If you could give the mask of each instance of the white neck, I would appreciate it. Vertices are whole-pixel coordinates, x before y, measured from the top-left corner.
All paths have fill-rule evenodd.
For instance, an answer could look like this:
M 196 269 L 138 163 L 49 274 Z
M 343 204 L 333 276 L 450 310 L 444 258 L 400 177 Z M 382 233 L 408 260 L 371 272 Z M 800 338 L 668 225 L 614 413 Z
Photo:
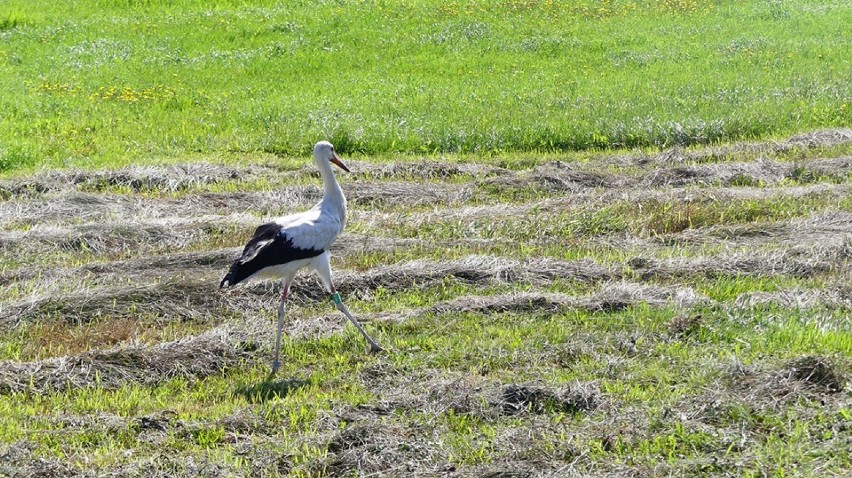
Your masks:
M 329 161 L 316 161 L 318 166 L 323 180 L 324 188 L 324 194 L 319 206 L 324 210 L 340 218 L 341 223 L 345 223 L 346 209 L 346 199 L 336 179 Z

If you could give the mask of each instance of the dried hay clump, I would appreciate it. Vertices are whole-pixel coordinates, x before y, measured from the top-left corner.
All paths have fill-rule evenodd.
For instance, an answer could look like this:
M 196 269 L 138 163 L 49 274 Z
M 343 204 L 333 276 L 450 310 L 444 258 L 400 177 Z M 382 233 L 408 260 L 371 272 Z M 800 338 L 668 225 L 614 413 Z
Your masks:
M 502 388 L 498 397 L 493 402 L 503 415 L 514 415 L 527 412 L 535 414 L 550 413 L 566 413 L 570 414 L 596 410 L 600 403 L 600 393 L 595 383 L 585 383 L 575 382 L 569 386 L 559 389 L 533 385 L 507 385 Z
M 183 247 L 205 232 L 201 224 L 171 224 L 109 223 L 100 222 L 69 227 L 46 226 L 38 225 L 27 231 L 0 232 L 0 250 L 9 251 L 22 251 L 43 252 L 50 249 L 73 251 L 85 251 L 93 254 L 100 255 L 131 250 L 135 251 L 160 247 Z
M 794 380 L 813 390 L 825 393 L 838 393 L 844 389 L 845 379 L 837 369 L 833 366 L 829 360 L 821 357 L 813 356 L 805 356 L 789 362 L 781 373 L 781 377 L 782 381 L 787 381 Z
M 846 144 L 852 142 L 852 129 L 843 128 L 831 129 L 820 130 L 809 133 L 796 135 L 791 138 L 785 143 L 789 145 L 798 145 L 810 147 L 822 147 Z
M 694 314 L 690 315 L 679 315 L 673 318 L 668 325 L 668 332 L 672 337 L 679 338 L 685 338 L 694 335 L 704 322 L 704 317 L 700 314 Z
M 0 220 L 10 222 L 15 221 L 19 223 L 54 223 L 92 221 L 100 217 L 119 217 L 132 215 L 141 205 L 141 201 L 133 196 L 113 194 L 96 194 L 77 192 L 71 192 L 60 196 L 52 196 L 36 200 L 32 199 L 1 201 L 0 206 Z
M 380 364 L 375 366 L 367 367 L 361 372 L 360 377 L 370 389 L 379 394 L 379 405 L 372 410 L 385 415 L 394 410 L 410 410 L 437 415 L 451 411 L 457 414 L 471 414 L 476 416 L 485 417 L 494 415 L 483 391 L 490 386 L 482 377 L 475 375 L 449 374 L 444 370 L 428 369 L 411 370 L 386 364 Z M 359 416 L 357 411 L 352 415 Z
M 581 301 L 579 305 L 587 310 L 614 311 L 622 310 L 629 307 L 644 303 L 652 307 L 664 307 L 668 305 L 672 305 L 683 308 L 690 308 L 703 304 L 709 303 L 710 299 L 698 293 L 690 287 L 660 286 L 628 282 L 611 282 L 602 285 L 600 289 L 591 296 Z
M 793 166 L 775 161 L 762 160 L 754 162 L 725 163 L 657 169 L 653 171 L 639 183 L 649 186 L 658 187 L 665 186 L 680 187 L 693 184 L 712 184 L 717 183 L 730 186 L 756 186 L 764 184 L 774 184 L 790 176 Z
M 385 475 L 396 476 L 416 474 L 422 476 L 436 476 L 448 460 L 447 452 L 440 445 L 427 429 L 420 427 L 408 428 L 389 421 L 384 421 L 378 424 L 362 423 L 350 425 L 337 432 L 327 444 L 328 454 L 325 460 L 318 464 L 322 471 L 332 476 L 358 476 Z
M 689 162 L 701 162 L 722 161 L 728 158 L 746 153 L 779 152 L 790 150 L 796 148 L 811 148 L 836 146 L 852 142 L 852 130 L 845 128 L 838 129 L 827 129 L 794 136 L 785 141 L 779 142 L 762 142 L 758 143 L 742 142 L 720 146 L 706 147 L 695 150 L 689 150 L 676 146 L 660 153 L 654 157 L 640 156 L 633 159 L 640 164 L 651 163 L 665 164 Z
M 677 278 L 701 276 L 712 278 L 727 275 L 748 275 L 767 276 L 788 275 L 798 277 L 808 277 L 837 270 L 852 254 L 852 241 L 845 239 L 827 240 L 825 243 L 792 247 L 788 249 L 765 252 L 742 253 L 704 257 L 661 260 L 646 258 L 634 258 L 627 262 L 638 276 L 645 280 L 653 278 Z
M 732 381 L 730 391 L 742 400 L 755 406 L 775 409 L 786 404 L 792 403 L 802 398 L 814 399 L 820 401 L 826 400 L 829 396 L 842 392 L 847 382 L 847 373 L 842 370 L 848 368 L 848 363 L 819 356 L 804 356 L 791 360 L 778 368 L 746 367 L 737 361 L 728 373 Z
M 623 282 L 610 282 L 602 285 L 597 292 L 588 297 L 578 298 L 562 294 L 524 292 L 490 296 L 464 296 L 434 305 L 427 311 L 436 313 L 469 312 L 486 314 L 503 313 L 544 313 L 551 314 L 563 312 L 572 309 L 582 309 L 594 311 L 615 311 L 642 304 L 646 304 L 651 307 L 664 307 L 670 305 L 683 308 L 691 308 L 701 304 L 710 303 L 710 299 L 696 292 L 690 287 L 661 286 Z
M 34 453 L 31 446 L 25 441 L 0 446 L 0 476 L 12 478 L 22 478 L 37 477 L 44 478 L 81 476 L 67 462 L 39 457 Z

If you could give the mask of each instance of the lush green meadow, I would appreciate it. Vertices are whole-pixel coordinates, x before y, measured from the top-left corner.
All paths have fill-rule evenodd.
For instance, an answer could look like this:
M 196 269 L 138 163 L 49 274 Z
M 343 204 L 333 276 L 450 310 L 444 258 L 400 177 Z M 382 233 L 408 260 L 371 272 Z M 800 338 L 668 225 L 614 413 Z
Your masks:
M 49 1 L 7 0 L 0 4 L 0 171 L 43 166 L 114 165 L 181 157 L 194 153 L 257 152 L 305 153 L 318 138 L 329 138 L 343 152 L 482 152 L 687 144 L 776 135 L 852 123 L 852 65 L 848 25 L 852 24 L 852 7 L 845 1 L 610 0 L 606 1 L 508 0 L 492 2 L 398 1 L 175 2 L 151 0 L 53 2 Z

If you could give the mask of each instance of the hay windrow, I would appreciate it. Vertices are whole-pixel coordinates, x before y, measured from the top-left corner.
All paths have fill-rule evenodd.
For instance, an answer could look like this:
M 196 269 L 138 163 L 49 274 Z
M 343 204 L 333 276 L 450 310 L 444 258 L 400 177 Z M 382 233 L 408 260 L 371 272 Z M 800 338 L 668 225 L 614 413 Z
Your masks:
M 379 163 L 357 162 L 348 163 L 352 172 L 351 176 L 358 181 L 366 180 L 409 179 L 430 180 L 440 179 L 445 180 L 462 176 L 483 177 L 501 175 L 510 173 L 507 169 L 470 162 L 444 162 L 426 159 L 386 164 Z
M 661 236 L 659 240 L 669 244 L 679 242 L 697 244 L 719 243 L 756 245 L 783 245 L 788 246 L 843 241 L 848 235 L 852 235 L 852 213 L 844 211 L 827 211 L 806 217 L 787 220 L 734 225 L 717 225 L 701 228 L 687 229 L 678 233 Z
M 356 293 L 360 290 L 382 287 L 391 290 L 416 286 L 427 287 L 441 283 L 449 276 L 465 283 L 483 285 L 501 283 L 528 283 L 532 285 L 547 285 L 555 279 L 570 280 L 589 283 L 619 277 L 620 272 L 587 260 L 569 262 L 540 258 L 520 261 L 494 256 L 468 256 L 459 260 L 438 262 L 429 260 L 416 260 L 373 269 L 359 273 L 354 273 L 343 271 L 337 274 L 338 289 Z
M 343 185 L 348 201 L 355 207 L 375 206 L 389 204 L 403 204 L 408 206 L 431 205 L 447 205 L 464 202 L 473 195 L 473 189 L 469 186 L 438 183 L 430 184 L 424 184 L 401 182 L 366 182 L 364 183 L 351 183 Z
M 364 271 L 339 270 L 335 272 L 335 286 L 344 294 L 368 295 L 369 291 L 379 288 L 397 290 L 415 287 L 423 288 L 437 285 L 450 278 L 473 285 L 524 283 L 536 286 L 546 285 L 557 279 L 594 283 L 620 277 L 620 270 L 600 265 L 591 260 L 571 261 L 561 261 L 543 258 L 524 260 L 516 260 L 495 256 L 482 256 L 474 255 L 451 261 L 418 260 L 377 267 Z M 315 300 L 325 298 L 325 292 L 316 285 L 316 279 L 311 275 L 304 274 L 297 276 L 292 293 L 292 297 L 306 297 Z M 256 284 L 250 284 L 242 289 L 253 291 L 264 286 Z
M 1 304 L 0 309 L 0 329 L 6 330 L 23 323 L 42 322 L 46 320 L 64 320 L 71 324 L 83 324 L 104 317 L 115 319 L 136 317 L 141 315 L 156 316 L 168 320 L 197 321 L 208 320 L 217 311 L 224 312 L 216 293 L 216 284 L 197 282 L 167 282 L 158 284 L 146 284 L 135 286 L 106 287 L 61 295 L 51 295 L 13 303 Z
M 0 182 L 0 191 L 5 191 L 11 196 L 29 196 L 65 190 L 77 190 L 94 192 L 117 188 L 125 188 L 136 192 L 157 190 L 174 192 L 188 189 L 192 187 L 207 185 L 229 181 L 245 181 L 261 177 L 270 173 L 267 169 L 261 166 L 234 167 L 200 162 L 165 166 L 131 166 L 113 170 L 99 171 L 51 171 L 23 180 L 7 180 Z
M 724 276 L 772 276 L 787 275 L 800 278 L 811 277 L 837 272 L 852 256 L 852 243 L 844 236 L 833 242 L 793 247 L 765 252 L 746 253 L 690 258 L 682 258 L 661 260 L 639 257 L 629 260 L 627 264 L 633 269 L 635 275 L 643 280 L 659 279 L 672 280 L 689 277 L 705 277 L 712 278 Z
M 689 309 L 701 305 L 710 304 L 709 299 L 697 293 L 691 287 L 670 287 L 624 282 L 605 282 L 591 295 L 584 297 L 575 297 L 562 294 L 525 292 L 490 296 L 464 296 L 434 305 L 427 310 L 437 314 L 471 312 L 484 314 L 507 313 L 517 313 L 556 314 L 575 309 L 594 311 L 613 311 L 643 304 L 653 307 L 661 307 L 670 306 Z
M 172 378 L 179 377 L 195 379 L 223 372 L 245 360 L 246 344 L 255 340 L 252 332 L 225 325 L 193 337 L 148 347 L 132 347 L 91 351 L 77 356 L 61 357 L 26 363 L 7 361 L 0 362 L 0 394 L 23 392 L 39 393 L 58 392 L 71 388 L 81 388 L 96 386 L 107 389 L 115 389 L 129 383 L 141 384 L 150 386 Z
M 833 471 L 850 433 L 845 414 L 852 370 L 845 351 L 851 304 L 852 214 L 848 211 L 852 162 L 846 147 L 820 151 L 852 141 L 852 130 L 833 130 L 778 141 L 612 155 L 604 151 L 540 158 L 519 155 L 517 163 L 477 158 L 351 164 L 353 174 L 337 176 L 350 202 L 349 229 L 332 248 L 335 283 L 354 314 L 387 350 L 376 356 L 363 354 L 363 339 L 332 305 L 312 272 L 299 274 L 287 310 L 285 356 L 292 370 L 280 380 L 256 380 L 271 358 L 280 283 L 267 280 L 218 290 L 219 280 L 260 221 L 311 207 L 322 195 L 318 174 L 307 159 L 303 165 L 222 166 L 126 168 L 114 171 L 44 173 L 0 182 L 0 329 L 10 343 L 0 364 L 0 393 L 14 410 L 21 396 L 66 403 L 107 390 L 132 390 L 144 408 L 102 414 L 78 404 L 44 417 L 8 417 L 17 444 L 0 448 L 0 475 L 68 475 L 281 474 L 427 476 L 691 475 L 760 472 L 754 460 L 779 450 Z M 207 376 L 217 404 L 236 410 L 224 418 L 207 406 L 209 398 L 181 397 L 178 405 L 153 401 L 175 384 L 195 386 Z M 684 228 L 652 229 L 645 220 L 653 214 L 677 216 L 682 205 L 706 214 Z M 627 226 L 559 232 L 560 220 L 573 227 L 574 213 L 623 221 Z M 749 365 L 713 367 L 724 356 Z M 117 457 L 97 466 L 102 448 Z M 793 434 L 804 447 L 782 444 Z M 73 467 L 50 457 L 62 452 Z M 458 289 L 467 294 L 448 298 L 445 291 Z
M 844 128 L 823 130 L 792 136 L 786 140 L 763 142 L 737 142 L 725 145 L 686 149 L 678 146 L 671 148 L 654 155 L 627 155 L 622 161 L 646 164 L 674 165 L 692 162 L 697 163 L 723 161 L 727 158 L 735 157 L 745 154 L 756 154 L 774 152 L 784 152 L 792 150 L 804 150 L 839 146 L 852 142 L 852 130 Z
M 814 290 L 804 289 L 795 289 L 772 292 L 753 292 L 742 294 L 735 299 L 734 306 L 744 308 L 752 308 L 757 306 L 772 305 L 784 308 L 811 309 L 817 307 L 852 311 L 852 295 L 849 291 L 839 288 Z M 852 326 L 852 319 L 845 321 Z

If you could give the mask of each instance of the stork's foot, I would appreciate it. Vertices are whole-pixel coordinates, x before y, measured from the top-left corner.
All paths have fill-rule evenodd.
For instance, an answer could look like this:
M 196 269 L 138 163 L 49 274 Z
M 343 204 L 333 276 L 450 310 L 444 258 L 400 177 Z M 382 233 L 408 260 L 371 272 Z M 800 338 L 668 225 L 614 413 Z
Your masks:
M 280 361 L 276 360 L 272 361 L 271 376 L 272 376 L 276 375 L 280 367 Z
M 384 351 L 382 347 L 375 343 L 371 343 L 369 353 L 372 354 L 377 354 Z

